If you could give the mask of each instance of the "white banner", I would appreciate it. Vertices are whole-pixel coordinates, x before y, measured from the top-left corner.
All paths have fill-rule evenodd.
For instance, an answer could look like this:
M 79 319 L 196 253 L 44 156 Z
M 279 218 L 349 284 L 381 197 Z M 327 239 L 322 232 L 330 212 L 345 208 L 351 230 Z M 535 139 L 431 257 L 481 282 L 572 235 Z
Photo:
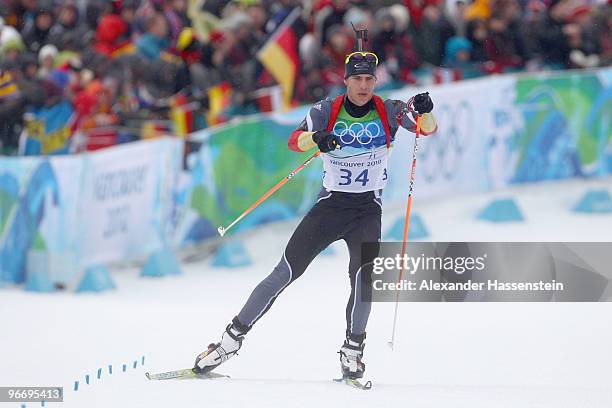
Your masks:
M 129 144 L 108 149 L 89 155 L 86 159 L 86 170 L 82 188 L 82 213 L 89 216 L 82 223 L 82 264 L 88 265 L 100 262 L 122 260 L 130 257 L 148 255 L 153 250 L 162 247 L 165 239 L 168 221 L 172 213 L 172 202 L 174 181 L 178 176 L 179 164 L 177 151 L 180 147 L 180 141 L 169 139 L 158 139 L 150 141 Z
M 415 189 L 420 197 L 435 196 L 457 192 L 483 191 L 496 187 L 506 185 L 514 167 L 507 164 L 514 159 L 506 156 L 512 151 L 507 147 L 511 137 L 515 136 L 515 126 L 522 121 L 513 104 L 514 100 L 515 77 L 504 76 L 448 84 L 434 88 L 430 93 L 435 105 L 434 112 L 438 125 L 438 131 L 432 136 L 420 138 L 417 160 Z M 402 128 L 397 134 L 393 154 L 390 160 L 390 177 L 385 192 L 385 199 L 405 199 L 408 186 L 408 181 L 415 136 Z M 398 99 L 406 101 L 415 94 L 424 91 L 412 88 L 399 91 L 390 95 L 390 99 Z

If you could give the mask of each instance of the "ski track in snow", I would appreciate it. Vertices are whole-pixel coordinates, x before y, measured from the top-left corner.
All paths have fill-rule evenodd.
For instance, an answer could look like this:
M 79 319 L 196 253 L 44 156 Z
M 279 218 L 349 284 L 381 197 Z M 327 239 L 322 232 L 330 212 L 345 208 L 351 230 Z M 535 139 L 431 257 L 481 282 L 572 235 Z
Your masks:
M 158 279 L 139 278 L 136 267 L 113 271 L 118 289 L 112 293 L 79 295 L 67 293 L 39 295 L 12 288 L 0 289 L 0 313 L 3 329 L 0 338 L 0 385 L 65 386 L 65 403 L 45 406 L 88 407 L 340 407 L 521 408 L 603 408 L 612 406 L 612 318 L 612 303 L 401 303 L 395 350 L 387 348 L 393 317 L 393 304 L 373 304 L 365 350 L 366 377 L 374 382 L 373 390 L 362 391 L 331 382 L 339 373 L 338 351 L 344 337 L 344 308 L 348 297 L 347 252 L 344 243 L 334 243 L 335 255 L 318 257 L 305 274 L 285 291 L 247 337 L 240 354 L 217 369 L 232 379 L 148 381 L 143 374 L 191 367 L 196 355 L 219 336 L 230 319 L 237 313 L 254 286 L 274 268 L 297 221 L 269 226 L 242 236 L 255 264 L 250 267 L 235 269 L 211 268 L 209 259 L 183 265 L 183 276 Z M 523 186 L 500 192 L 432 200 L 418 200 L 418 185 L 412 213 L 420 214 L 431 233 L 430 241 L 611 241 L 612 215 L 583 215 L 569 211 L 587 188 L 612 188 L 612 178 L 596 181 L 569 181 Z M 527 222 L 497 225 L 473 220 L 475 214 L 493 198 L 514 196 Z M 404 212 L 402 204 L 385 206 L 384 231 Z M 22 407 L 20 403 L 0 403 L 0 407 Z M 73 391 L 74 381 L 79 380 L 79 391 Z M 102 368 L 102 379 L 97 379 L 97 368 Z M 27 407 L 39 407 L 41 403 L 27 403 Z M 108 374 L 108 365 L 113 364 L 113 375 Z

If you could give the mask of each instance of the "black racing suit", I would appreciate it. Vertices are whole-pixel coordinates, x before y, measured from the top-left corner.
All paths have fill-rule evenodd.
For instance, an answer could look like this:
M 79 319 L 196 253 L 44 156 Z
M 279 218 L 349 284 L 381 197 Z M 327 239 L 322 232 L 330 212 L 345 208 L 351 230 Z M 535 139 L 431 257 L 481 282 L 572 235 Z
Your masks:
M 269 309 L 275 300 L 286 287 L 302 275 L 314 258 L 330 244 L 339 240 L 344 240 L 348 247 L 350 258 L 348 270 L 351 290 L 346 309 L 347 336 L 361 341 L 364 337 L 371 306 L 370 302 L 361 301 L 361 285 L 367 282 L 371 274 L 371 260 L 361 259 L 361 244 L 365 242 L 379 242 L 381 237 L 382 202 L 380 197 L 382 189 L 358 192 L 335 191 L 325 187 L 319 195 L 315 204 L 303 219 L 291 237 L 279 262 L 270 275 L 257 285 L 239 314 L 234 318 L 233 325 L 243 332 L 247 332 Z M 404 102 L 388 100 L 384 103 L 391 133 L 390 140 L 392 141 L 399 126 L 413 130 L 414 122 L 405 114 L 410 110 Z M 326 129 L 332 102 L 328 99 L 315 104 L 295 133 Z M 355 106 L 346 97 L 343 102 L 344 113 L 356 118 L 371 114 L 376 109 L 372 100 L 364 106 Z M 381 134 L 382 139 L 377 145 L 385 151 L 385 135 Z M 353 142 L 359 147 L 363 147 L 356 143 L 358 132 L 353 134 Z M 358 131 L 364 129 L 363 124 L 354 128 Z M 338 176 L 343 180 L 348 169 Z M 345 122 L 343 126 L 333 129 L 348 129 Z M 371 132 L 365 135 L 373 139 Z M 372 124 L 368 129 L 375 129 Z M 340 185 L 346 184 L 341 180 Z

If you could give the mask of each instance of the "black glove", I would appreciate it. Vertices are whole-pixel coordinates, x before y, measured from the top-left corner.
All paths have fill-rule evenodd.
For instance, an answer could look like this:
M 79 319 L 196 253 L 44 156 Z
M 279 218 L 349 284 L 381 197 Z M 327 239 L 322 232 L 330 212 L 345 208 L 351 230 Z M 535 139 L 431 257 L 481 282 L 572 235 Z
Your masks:
M 432 101 L 429 95 L 429 92 L 422 93 L 418 94 L 414 97 L 413 106 L 416 112 L 420 115 L 431 112 L 434 106 Z
M 312 139 L 317 145 L 319 149 L 322 153 L 326 153 L 335 150 L 339 145 L 338 141 L 336 140 L 336 136 L 326 131 L 317 131 L 312 135 Z

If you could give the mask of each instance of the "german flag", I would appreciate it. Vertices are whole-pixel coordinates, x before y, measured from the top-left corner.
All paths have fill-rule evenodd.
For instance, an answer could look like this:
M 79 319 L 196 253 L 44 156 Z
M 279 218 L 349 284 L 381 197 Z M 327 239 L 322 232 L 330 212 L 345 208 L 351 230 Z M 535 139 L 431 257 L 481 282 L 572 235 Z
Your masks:
M 155 120 L 151 120 L 143 123 L 141 127 L 141 139 L 150 139 L 157 138 L 163 136 L 167 134 L 171 131 L 170 127 L 166 121 Z
M 209 111 L 207 115 L 207 120 L 209 127 L 224 122 L 223 112 L 231 105 L 232 88 L 229 82 L 225 81 L 217 85 L 213 86 L 208 89 L 209 105 Z
M 285 19 L 281 25 L 258 53 L 257 57 L 267 70 L 283 88 L 283 99 L 285 107 L 288 108 L 291 104 L 294 86 L 299 66 L 298 47 L 297 38 L 292 24 L 299 18 L 300 8 L 295 8 Z
M 193 107 L 188 102 L 184 94 L 179 94 L 171 99 L 171 108 L 170 115 L 173 123 L 174 131 L 177 136 L 184 137 L 193 132 L 194 130 L 194 120 Z
M 126 55 L 134 55 L 136 52 L 136 48 L 134 44 L 128 42 L 120 46 L 112 52 L 111 57 L 114 59 L 119 58 Z

